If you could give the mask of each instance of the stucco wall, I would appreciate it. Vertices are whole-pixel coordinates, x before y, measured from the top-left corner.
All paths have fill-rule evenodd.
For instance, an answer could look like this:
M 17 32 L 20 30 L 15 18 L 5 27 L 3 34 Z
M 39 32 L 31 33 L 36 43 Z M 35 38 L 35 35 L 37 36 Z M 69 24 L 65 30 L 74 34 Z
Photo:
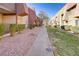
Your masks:
M 29 24 L 33 24 L 36 19 L 36 15 L 35 10 L 33 10 L 29 8 L 28 9 L 29 14 L 28 17 L 29 21 L 28 19 Z
M 0 14 L 0 23 L 2 23 L 2 14 Z
M 18 24 L 25 24 L 27 28 L 28 24 L 28 16 L 18 16 Z
M 14 15 L 3 15 L 3 23 L 8 24 L 16 24 L 16 16 Z
M 8 24 L 16 24 L 16 15 L 7 15 L 3 16 L 3 23 Z M 28 16 L 18 16 L 18 19 L 17 17 L 18 24 L 28 24 Z
M 79 3 L 77 3 L 75 14 L 77 16 L 78 15 L 79 17 Z
M 27 21 L 25 20 L 28 20 L 28 16 L 18 16 L 18 24 L 26 24 Z
M 68 12 L 67 14 L 68 18 L 68 22 L 69 20 L 68 24 L 73 26 L 77 25 L 75 23 L 76 17 L 75 19 L 74 15 L 76 11 L 76 8 L 73 9 L 69 11 Z
M 75 16 L 79 16 L 79 3 L 78 2 L 76 6 L 74 6 L 76 3 L 69 3 L 65 5 L 67 7 L 64 8 L 64 7 L 56 15 L 55 17 L 52 18 L 58 21 L 60 25 L 72 25 L 72 26 L 76 26 L 76 20 L 79 20 L 79 17 L 78 18 L 75 18 Z M 71 8 L 72 6 L 74 6 L 71 10 L 67 11 L 67 9 Z M 68 20 L 68 23 L 64 22 L 62 20 Z M 64 16 L 63 17 L 61 17 L 61 14 L 64 14 Z M 55 19 L 57 15 L 57 19 Z M 60 14 L 60 15 L 59 14 Z M 52 20 L 53 21 L 53 20 Z M 53 22 L 54 23 L 54 22 Z M 79 23 L 79 22 L 78 23 Z

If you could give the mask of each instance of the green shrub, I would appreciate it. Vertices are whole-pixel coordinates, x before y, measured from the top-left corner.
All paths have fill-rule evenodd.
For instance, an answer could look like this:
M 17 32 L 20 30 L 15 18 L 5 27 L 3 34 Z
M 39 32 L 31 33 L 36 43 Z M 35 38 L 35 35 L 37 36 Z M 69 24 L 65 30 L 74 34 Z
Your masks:
M 11 24 L 10 26 L 10 30 L 13 32 L 22 31 L 24 28 L 25 30 L 25 24 L 17 24 L 19 25 L 15 24 Z
M 15 33 L 16 31 L 17 33 L 17 24 L 10 24 L 10 32 L 12 37 Z
M 62 24 L 61 29 L 65 30 L 65 26 L 63 25 Z
M 18 24 L 18 31 L 23 31 L 21 30 L 25 29 L 25 24 Z
M 16 32 L 17 30 L 17 24 L 10 24 L 10 29 L 12 32 Z
M 35 27 L 35 25 L 31 24 L 29 24 L 28 27 L 29 28 L 31 29 Z
M 25 30 L 25 24 L 17 24 L 19 25 L 15 24 L 10 24 L 10 28 L 11 36 L 13 36 L 15 32 L 18 32 L 19 30 L 19 32 L 23 30 L 24 28 Z
M 0 36 L 2 36 L 3 35 L 5 31 L 5 28 L 4 24 L 0 24 Z
M 79 33 L 79 26 L 71 26 L 71 31 L 73 31 L 75 33 Z

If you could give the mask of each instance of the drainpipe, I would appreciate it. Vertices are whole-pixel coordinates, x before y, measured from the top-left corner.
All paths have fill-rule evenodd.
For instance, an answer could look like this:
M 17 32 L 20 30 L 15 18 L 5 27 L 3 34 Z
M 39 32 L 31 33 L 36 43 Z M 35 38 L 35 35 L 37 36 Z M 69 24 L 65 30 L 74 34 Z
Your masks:
M 18 24 L 18 15 L 16 13 L 16 24 Z
M 15 3 L 16 15 L 16 24 L 18 24 L 18 19 L 17 8 L 17 3 Z

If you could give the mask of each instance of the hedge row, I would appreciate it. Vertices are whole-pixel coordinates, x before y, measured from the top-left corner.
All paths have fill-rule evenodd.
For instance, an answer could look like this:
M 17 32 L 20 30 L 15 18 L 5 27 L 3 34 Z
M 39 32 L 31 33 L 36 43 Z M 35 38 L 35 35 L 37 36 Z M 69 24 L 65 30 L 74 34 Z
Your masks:
M 21 31 L 24 29 L 25 29 L 25 24 L 17 24 L 19 25 L 15 24 L 10 24 L 9 31 L 10 29 L 11 34 L 12 34 L 16 32 Z M 5 25 L 4 24 L 0 24 L 0 36 L 3 36 L 1 35 L 5 34 Z
M 15 24 L 10 24 L 10 32 L 12 36 L 13 34 L 14 36 L 15 32 L 19 32 L 23 30 L 24 28 L 25 30 L 25 24 L 17 24 L 19 25 Z
M 9 24 L 10 26 L 9 25 L 9 30 L 12 36 L 13 35 L 14 35 L 15 32 L 19 32 L 23 30 L 24 28 L 25 30 L 25 24 L 17 24 L 19 25 L 15 24 Z M 4 33 L 5 35 L 5 28 L 6 28 L 4 24 L 0 24 L 0 35 L 1 37 Z M 41 26 L 42 25 L 31 24 L 30 23 L 28 27 L 31 29 L 37 26 Z
M 4 24 L 0 24 L 0 36 L 2 36 L 3 35 L 5 31 L 5 28 Z

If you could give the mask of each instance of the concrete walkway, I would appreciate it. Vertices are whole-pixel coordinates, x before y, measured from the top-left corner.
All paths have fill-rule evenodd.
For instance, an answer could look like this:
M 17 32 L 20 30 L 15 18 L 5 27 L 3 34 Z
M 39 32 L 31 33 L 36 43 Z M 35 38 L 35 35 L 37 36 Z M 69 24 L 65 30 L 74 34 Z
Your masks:
M 36 37 L 37 37 L 37 35 L 40 30 L 40 28 L 35 28 L 31 30 L 27 29 L 22 32 L 22 33 L 14 35 L 16 36 L 10 37 L 6 37 L 1 40 L 0 41 L 0 56 L 23 56 L 27 55 L 28 50 L 30 49 L 34 42 Z
M 28 52 L 28 54 L 26 55 L 33 56 L 53 56 L 53 51 L 52 53 L 53 50 L 49 40 L 46 28 L 43 26 L 42 28 L 41 26 L 40 32 L 39 32 L 37 37 L 34 43 Z
M 22 32 L 22 33 L 14 35 L 16 36 L 10 37 L 6 37 L 1 40 L 0 41 L 0 56 L 52 56 L 53 55 L 52 50 L 52 48 L 48 37 L 46 28 L 44 26 L 42 27 L 37 27 L 31 30 L 27 29 Z

